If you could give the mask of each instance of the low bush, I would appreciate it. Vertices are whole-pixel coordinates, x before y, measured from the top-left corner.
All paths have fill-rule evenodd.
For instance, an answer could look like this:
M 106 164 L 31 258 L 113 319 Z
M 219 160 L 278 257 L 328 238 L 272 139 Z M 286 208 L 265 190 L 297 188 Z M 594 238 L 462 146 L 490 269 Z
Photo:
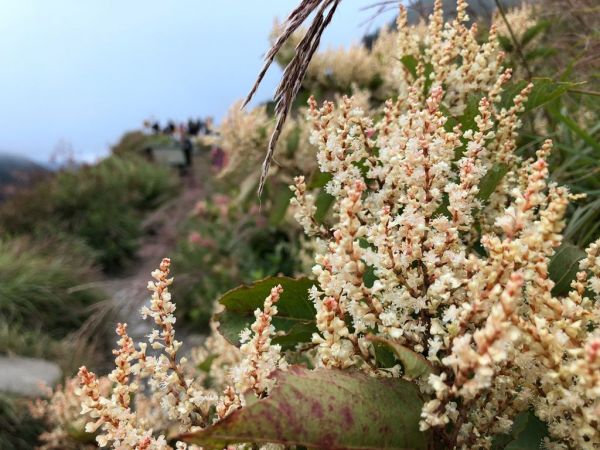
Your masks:
M 207 330 L 215 299 L 233 286 L 278 274 L 292 275 L 296 268 L 296 248 L 289 235 L 276 227 L 269 224 L 267 219 L 256 207 L 247 211 L 223 195 L 215 195 L 212 200 L 199 202 L 193 214 L 182 227 L 182 238 L 179 242 L 173 259 L 178 275 L 178 281 L 175 292 L 179 299 L 178 306 L 178 316 L 186 325 L 203 330 Z
M 67 234 L 76 237 L 92 249 L 99 264 L 107 271 L 115 270 L 134 254 L 141 231 L 142 213 L 154 208 L 175 191 L 177 184 L 173 174 L 166 168 L 152 164 L 140 158 L 111 156 L 97 164 L 82 167 L 76 170 L 63 170 L 50 179 L 41 182 L 33 187 L 18 194 L 0 207 L 0 233 L 7 235 L 29 233 L 43 235 Z
M 54 249 L 50 250 L 49 245 L 35 244 L 29 239 L 22 238 L 9 241 L 0 241 L 0 323 L 25 326 L 30 332 L 38 331 L 55 338 L 61 338 L 78 329 L 90 315 L 88 309 L 103 298 L 103 293 L 87 284 L 94 278 L 94 271 L 88 259 L 71 251 L 66 251 L 64 243 L 54 243 Z
M 38 436 L 44 429 L 42 422 L 30 416 L 24 400 L 17 399 L 0 393 L 0 448 L 3 450 L 29 450 L 36 447 L 39 443 Z

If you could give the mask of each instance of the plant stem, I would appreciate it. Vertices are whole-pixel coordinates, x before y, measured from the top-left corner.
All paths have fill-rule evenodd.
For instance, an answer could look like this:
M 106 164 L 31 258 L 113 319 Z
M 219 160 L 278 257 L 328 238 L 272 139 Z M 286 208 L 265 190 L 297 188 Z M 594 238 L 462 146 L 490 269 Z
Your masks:
M 596 91 L 592 91 L 580 89 L 568 89 L 568 92 L 576 93 L 586 95 L 596 96 L 600 97 L 600 92 Z
M 507 18 L 503 7 L 500 0 L 494 0 L 495 3 L 508 30 L 514 45 L 516 51 L 522 61 L 524 67 L 527 73 L 529 81 L 533 75 L 520 45 Z

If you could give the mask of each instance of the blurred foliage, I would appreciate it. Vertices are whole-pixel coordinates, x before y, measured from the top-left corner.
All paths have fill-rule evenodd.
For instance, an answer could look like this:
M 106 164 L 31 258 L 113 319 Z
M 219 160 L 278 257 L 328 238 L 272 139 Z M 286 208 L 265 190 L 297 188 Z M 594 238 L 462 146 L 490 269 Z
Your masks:
M 124 133 L 119 142 L 111 148 L 112 154 L 119 156 L 142 156 L 146 154 L 148 150 L 153 147 L 168 146 L 172 145 L 173 140 L 170 136 L 164 135 L 150 135 L 139 130 L 135 130 Z
M 174 295 L 177 300 L 177 316 L 188 325 L 193 325 L 196 330 L 207 330 L 215 299 L 220 295 L 235 286 L 277 274 L 292 275 L 296 269 L 297 244 L 291 239 L 290 235 L 279 228 L 270 224 L 265 216 L 255 206 L 247 210 L 226 196 L 217 194 L 208 201 L 199 202 L 192 216 L 182 226 L 181 238 L 172 260 L 177 281 L 173 286 Z
M 0 393 L 0 449 L 5 450 L 30 450 L 34 448 L 39 444 L 38 440 L 38 436 L 44 429 L 42 421 L 32 418 L 28 411 L 26 400 L 14 398 L 10 396 Z
M 12 324 L 0 321 L 0 354 L 4 353 L 23 357 L 38 358 L 49 360 L 59 365 L 63 374 L 74 374 L 80 366 L 84 364 L 96 368 L 101 367 L 107 362 L 107 357 L 110 352 L 108 334 L 104 327 L 99 329 L 95 327 L 83 335 L 77 333 L 66 338 L 59 339 L 52 337 L 38 329 L 18 324 Z M 109 337 L 112 339 L 112 332 Z
M 58 363 L 65 374 L 72 374 L 83 362 L 96 366 L 104 362 L 102 355 L 107 355 L 107 332 L 113 321 L 102 319 L 110 310 L 104 302 L 108 298 L 94 283 L 101 278 L 100 267 L 107 271 L 116 271 L 135 253 L 145 214 L 174 194 L 178 187 L 178 180 L 169 169 L 155 165 L 133 154 L 136 140 L 124 138 L 129 147 L 124 156 L 111 156 L 96 164 L 62 170 L 18 191 L 0 206 L 0 353 L 47 359 Z M 22 400 L 3 396 L 0 400 L 0 449 L 32 449 L 43 426 L 28 415 Z
M 113 146 L 111 150 L 114 155 L 122 156 L 129 155 L 138 155 L 144 151 L 148 146 L 148 140 L 149 136 L 141 131 L 137 130 L 125 132 L 117 144 Z
M 565 239 L 583 248 L 600 236 L 600 106 L 596 98 L 576 93 L 571 94 L 553 102 L 545 107 L 543 120 L 546 122 L 547 136 L 553 139 L 555 148 L 552 155 L 550 171 L 552 177 L 557 183 L 568 186 L 573 194 L 584 194 L 584 198 L 572 202 L 569 208 L 567 228 L 564 233 Z M 524 133 L 523 140 L 528 143 L 523 148 L 530 150 L 544 138 L 543 134 L 531 135 Z
M 121 267 L 126 260 L 134 255 L 141 232 L 143 213 L 154 208 L 174 193 L 178 184 L 172 173 L 166 168 L 155 165 L 138 157 L 124 157 L 112 156 L 95 165 L 84 166 L 76 170 L 65 170 L 58 172 L 55 176 L 19 193 L 0 206 L 0 235 L 18 235 L 26 233 L 44 236 L 62 234 L 71 235 L 92 249 L 98 263 L 107 271 L 113 271 Z
M 548 21 L 550 25 L 542 37 L 542 42 L 538 45 L 543 48 L 550 48 L 555 50 L 546 57 L 540 66 L 552 76 L 569 76 L 572 80 L 585 82 L 583 89 L 596 91 L 600 89 L 600 5 L 597 0 L 545 0 L 539 10 L 541 21 Z
M 28 239 L 21 238 L 10 241 L 0 241 L 0 323 L 26 327 L 29 333 L 41 332 L 51 337 L 61 338 L 78 329 L 89 316 L 89 308 L 103 298 L 102 292 L 85 284 L 93 279 L 94 271 L 86 258 L 69 251 L 64 243 L 54 242 L 50 251 L 50 245 L 43 246 L 33 243 Z
M 567 3 L 563 0 L 549 0 L 543 9 L 533 7 L 529 26 L 521 35 L 515 34 L 514 38 L 507 33 L 498 35 L 501 45 L 508 55 L 508 63 L 521 78 L 549 76 L 558 81 L 573 83 L 565 94 L 548 103 L 541 109 L 527 114 L 523 119 L 525 123 L 521 132 L 520 153 L 524 156 L 532 156 L 545 138 L 552 138 L 554 145 L 550 168 L 551 177 L 559 184 L 568 186 L 572 193 L 584 196 L 569 206 L 567 226 L 564 233 L 566 241 L 584 248 L 600 236 L 600 107 L 598 87 L 598 64 L 600 52 L 600 34 L 595 25 L 600 25 L 600 16 L 588 0 L 578 0 Z M 584 32 L 590 28 L 596 27 L 596 31 Z

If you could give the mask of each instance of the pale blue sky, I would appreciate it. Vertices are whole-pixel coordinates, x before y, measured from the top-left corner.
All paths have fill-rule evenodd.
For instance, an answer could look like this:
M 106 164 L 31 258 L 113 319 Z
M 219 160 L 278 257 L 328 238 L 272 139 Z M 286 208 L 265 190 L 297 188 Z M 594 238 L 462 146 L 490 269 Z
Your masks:
M 274 16 L 284 17 L 299 1 L 293 0 L 0 0 L 0 151 L 21 154 L 45 162 L 61 140 L 70 141 L 78 158 L 85 159 L 104 154 L 125 130 L 137 128 L 145 118 L 184 120 L 191 116 L 213 115 L 218 120 L 235 100 L 245 95 L 261 65 L 261 56 L 268 46 L 267 38 Z M 331 27 L 325 33 L 322 46 L 337 46 L 358 40 L 367 31 L 363 23 L 371 13 L 359 9 L 373 1 L 347 0 L 342 2 Z M 273 69 L 258 94 L 259 101 L 270 97 L 280 73 Z M 392 20 L 393 12 L 378 18 L 372 27 Z

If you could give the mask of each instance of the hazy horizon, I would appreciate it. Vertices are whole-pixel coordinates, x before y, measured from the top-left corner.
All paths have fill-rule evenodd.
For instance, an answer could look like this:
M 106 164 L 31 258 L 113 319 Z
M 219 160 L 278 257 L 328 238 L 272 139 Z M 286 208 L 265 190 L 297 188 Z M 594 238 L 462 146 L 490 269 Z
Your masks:
M 141 127 L 143 120 L 152 117 L 163 122 L 170 119 L 178 121 L 211 115 L 218 121 L 234 101 L 244 96 L 251 85 L 262 63 L 262 56 L 268 45 L 268 35 L 275 17 L 284 18 L 299 0 L 263 0 L 256 2 L 225 0 L 216 3 L 181 0 L 167 5 L 157 1 L 132 0 L 127 2 L 58 0 L 50 2 L 0 0 L 0 56 L 4 66 L 0 76 L 0 151 L 23 156 L 45 163 L 58 145 L 71 145 L 78 159 L 91 160 L 106 153 L 125 131 Z M 370 18 L 371 12 L 359 10 L 369 2 L 342 2 L 331 26 L 323 36 L 321 47 L 346 45 L 359 40 L 368 30 L 362 24 Z M 280 74 L 278 68 L 272 68 L 257 96 L 257 102 L 270 98 Z M 390 21 L 395 16 L 392 12 L 378 17 L 370 26 L 370 30 Z

